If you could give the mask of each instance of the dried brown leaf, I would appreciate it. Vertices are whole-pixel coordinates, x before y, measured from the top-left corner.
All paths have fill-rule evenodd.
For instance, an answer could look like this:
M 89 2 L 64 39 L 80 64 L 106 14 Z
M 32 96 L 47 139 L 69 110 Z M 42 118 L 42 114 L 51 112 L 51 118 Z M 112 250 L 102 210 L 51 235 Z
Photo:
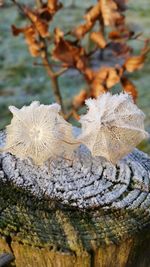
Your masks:
M 58 28 L 57 31 L 55 29 L 55 45 L 54 49 L 52 53 L 53 58 L 61 61 L 64 63 L 66 63 L 66 66 L 72 66 L 78 68 L 78 69 L 83 71 L 85 68 L 86 64 L 85 49 L 77 45 L 73 42 L 66 40 L 63 38 L 63 34 Z
M 98 80 L 96 80 L 92 83 L 91 88 L 91 96 L 92 98 L 96 98 L 107 91 L 107 89 L 103 86 L 105 85 L 100 84 Z
M 39 15 L 40 19 L 42 19 L 47 22 L 51 21 L 56 12 L 63 6 L 61 2 L 60 4 L 59 1 L 55 0 L 48 0 L 47 3 L 44 3 L 41 8 L 38 8 L 37 12 Z
M 30 19 L 33 23 L 36 29 L 39 33 L 41 36 L 42 37 L 44 38 L 49 36 L 48 27 L 49 27 L 48 22 L 40 18 L 40 15 L 30 9 L 26 7 L 25 10 L 25 12 Z
M 116 30 L 110 32 L 108 36 L 111 40 L 116 41 L 125 41 L 130 38 L 134 35 L 134 32 L 124 28 L 122 31 Z
M 116 31 L 111 31 L 108 36 L 110 39 L 115 40 L 120 40 L 120 32 Z
M 145 39 L 145 44 L 142 50 L 141 49 L 141 54 L 137 56 L 132 56 L 127 58 L 124 64 L 124 68 L 129 72 L 132 72 L 142 68 L 145 62 L 147 54 L 149 53 L 150 49 L 149 43 L 150 41 L 148 38 L 146 41 Z
M 85 34 L 91 30 L 94 24 L 94 23 L 90 21 L 88 22 L 87 22 L 78 26 L 73 30 L 73 34 L 79 39 L 81 39 Z
M 87 91 L 84 89 L 83 89 L 79 92 L 80 93 L 73 98 L 73 102 L 72 103 L 74 108 L 77 109 L 83 105 L 85 101 L 85 100 L 87 97 Z
M 84 73 L 85 77 L 88 82 L 89 83 L 93 80 L 95 76 L 95 72 L 90 68 L 86 68 L 84 71 Z
M 114 68 L 109 67 L 111 68 L 108 69 L 108 73 L 107 76 L 108 74 L 106 81 L 106 85 L 108 89 L 112 88 L 114 85 L 120 82 L 120 76 L 118 72 L 119 71 Z
M 99 2 L 91 8 L 86 14 L 84 17 L 88 22 L 95 22 L 98 18 L 99 20 L 99 18 L 101 14 L 100 2 L 99 4 Z
M 57 27 L 57 28 L 54 29 L 54 38 L 55 44 L 58 44 L 64 36 L 64 35 L 63 31 L 59 30 L 61 29 Z
M 103 49 L 104 48 L 105 48 L 107 43 L 102 32 L 100 31 L 98 32 L 92 32 L 90 35 L 91 40 L 96 43 L 99 47 Z
M 101 68 L 99 71 L 95 71 L 94 73 L 94 77 L 93 80 L 91 84 L 91 96 L 96 98 L 97 97 L 101 94 L 107 91 L 106 84 L 106 80 L 108 75 L 108 71 L 107 67 L 105 67 Z
M 101 12 L 103 18 L 104 24 L 104 25 L 108 26 L 111 25 L 115 25 L 116 21 L 122 17 L 122 16 L 119 11 L 118 8 L 118 7 L 114 0 L 99 0 Z
M 146 55 L 144 54 L 142 54 L 138 56 L 133 56 L 127 59 L 124 64 L 125 69 L 129 72 L 133 72 L 134 71 L 142 68 L 144 64 L 146 57 Z
M 48 0 L 47 2 L 47 6 L 51 12 L 52 12 L 52 11 L 56 13 L 56 11 L 58 11 L 61 7 L 62 9 L 63 4 L 62 6 L 62 3 L 59 3 L 59 0 Z
M 123 76 L 121 79 L 121 81 L 124 91 L 132 95 L 132 96 L 134 100 L 135 101 L 136 101 L 138 94 L 136 87 L 131 81 L 126 78 L 128 77 Z
M 108 91 L 109 90 L 116 84 L 120 82 L 120 77 L 121 77 L 123 72 L 121 68 L 106 67 L 101 67 L 99 71 L 94 72 L 93 76 L 93 80 L 91 82 L 91 96 L 93 97 L 97 97 L 101 94 Z
M 20 34 L 21 33 L 23 33 L 25 37 L 26 41 L 27 44 L 30 52 L 32 56 L 36 57 L 40 55 L 41 45 L 41 44 L 42 43 L 38 42 L 37 37 L 37 33 L 33 25 L 28 26 L 23 28 L 18 28 L 14 25 L 12 25 L 12 31 L 14 36 L 16 36 Z
M 21 33 L 24 33 L 24 31 L 29 29 L 32 27 L 30 26 L 22 28 L 18 28 L 14 25 L 11 26 L 11 27 L 13 35 L 16 36 L 17 36 Z

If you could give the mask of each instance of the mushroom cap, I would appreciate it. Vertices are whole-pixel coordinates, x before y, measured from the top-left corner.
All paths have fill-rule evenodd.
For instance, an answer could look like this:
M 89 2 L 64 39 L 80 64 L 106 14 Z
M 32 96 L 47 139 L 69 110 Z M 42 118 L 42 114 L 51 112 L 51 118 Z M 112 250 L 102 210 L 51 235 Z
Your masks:
M 37 101 L 33 101 L 30 106 L 25 106 L 18 110 L 15 106 L 10 106 L 9 108 L 13 115 L 11 123 L 6 129 L 7 136 L 6 143 L 4 150 L 13 154 L 23 159 L 30 157 L 36 165 L 40 165 L 44 163 L 49 158 L 57 156 L 70 157 L 73 151 L 76 146 L 72 132 L 72 126 L 63 119 L 59 114 L 60 109 L 60 105 L 56 104 L 48 105 L 42 105 Z
M 104 157 L 108 160 L 115 164 L 117 161 L 130 152 L 144 139 L 150 135 L 144 130 L 144 120 L 145 116 L 143 112 L 134 104 L 131 96 L 127 94 L 122 93 L 118 95 L 111 95 L 110 93 L 106 93 L 95 99 L 89 99 L 85 102 L 89 109 L 86 115 L 83 115 L 80 120 L 82 127 L 82 132 L 79 137 L 80 141 L 86 145 L 90 150 L 93 156 L 100 156 Z

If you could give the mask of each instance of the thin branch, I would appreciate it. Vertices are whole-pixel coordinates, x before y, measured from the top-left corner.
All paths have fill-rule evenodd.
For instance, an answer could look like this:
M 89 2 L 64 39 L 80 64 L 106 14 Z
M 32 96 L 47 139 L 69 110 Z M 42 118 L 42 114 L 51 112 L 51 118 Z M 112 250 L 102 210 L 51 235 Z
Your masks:
M 42 56 L 41 57 L 44 65 L 50 78 L 51 78 L 52 87 L 57 103 L 59 103 L 61 105 L 63 113 L 64 113 L 64 110 L 63 103 L 59 87 L 58 80 L 58 75 L 54 72 L 52 67 L 50 63 L 48 58 L 47 45 L 45 39 L 42 37 L 41 36 L 35 24 L 28 15 L 23 7 L 15 0 L 10 0 L 16 5 L 17 5 L 20 10 L 28 17 L 31 22 L 35 27 L 37 32 L 38 32 L 39 36 L 40 39 L 43 44 L 42 52 Z
M 67 70 L 68 72 L 68 67 L 66 67 L 59 70 L 59 71 L 55 73 L 55 76 L 58 77 L 65 73 Z
M 95 46 L 95 48 L 87 54 L 87 57 L 89 57 L 93 55 L 98 49 L 97 50 L 97 46 Z
M 12 2 L 24 13 L 25 13 L 24 9 L 20 3 L 19 3 L 15 0 L 9 0 Z
M 58 81 L 58 79 L 56 78 L 58 78 L 53 71 L 51 64 L 50 64 L 48 59 L 47 50 L 46 46 L 44 47 L 43 56 L 43 64 L 44 64 L 48 74 L 51 79 L 52 86 L 53 90 L 57 103 L 59 103 L 61 105 L 63 113 L 64 113 L 64 109 L 62 99 L 60 92 Z
M 55 67 L 63 69 L 65 68 L 64 65 L 60 65 L 59 63 L 51 62 L 51 66 L 57 68 Z M 48 65 L 46 64 L 40 63 L 35 61 L 34 63 L 33 61 L 33 65 L 36 66 L 43 66 L 41 67 L 45 66 L 44 67 Z
M 34 67 L 35 66 L 39 66 L 43 67 L 44 65 L 44 67 L 49 65 L 47 64 L 40 63 L 36 62 L 33 62 Z
M 79 120 L 80 116 L 79 115 L 77 112 L 77 111 L 73 106 L 71 110 L 68 114 L 65 115 L 65 119 L 67 120 L 71 118 L 72 117 L 73 117 L 77 120 Z

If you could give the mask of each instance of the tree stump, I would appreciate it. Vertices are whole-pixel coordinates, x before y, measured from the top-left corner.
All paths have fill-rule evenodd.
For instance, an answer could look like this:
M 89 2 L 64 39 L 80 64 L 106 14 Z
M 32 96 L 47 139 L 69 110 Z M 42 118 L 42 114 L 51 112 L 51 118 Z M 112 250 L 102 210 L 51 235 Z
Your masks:
M 41 167 L 34 166 L 30 160 L 21 160 L 8 153 L 4 153 L 0 155 L 0 253 L 9 252 L 13 253 L 15 257 L 15 261 L 13 266 L 20 267 L 115 267 L 150 267 L 149 255 L 150 249 L 150 158 L 144 153 L 136 149 L 115 166 L 100 157 L 96 158 L 92 158 L 90 152 L 82 145 L 75 153 L 73 161 L 63 159 L 59 159 L 52 161 L 47 161 L 45 165 Z M 1 146 L 5 141 L 5 135 L 2 131 L 0 134 L 0 140 Z

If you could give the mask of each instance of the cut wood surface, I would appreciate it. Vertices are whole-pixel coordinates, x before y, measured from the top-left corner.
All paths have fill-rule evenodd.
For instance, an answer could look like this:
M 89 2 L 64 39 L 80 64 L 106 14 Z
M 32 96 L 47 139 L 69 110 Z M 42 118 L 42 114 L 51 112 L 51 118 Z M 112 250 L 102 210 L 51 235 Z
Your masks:
M 3 267 L 7 265 L 13 261 L 14 259 L 14 258 L 13 254 L 8 253 L 4 253 L 0 255 L 0 267 Z
M 115 166 L 108 162 L 102 158 L 92 158 L 90 152 L 82 145 L 75 153 L 73 161 L 62 159 L 47 161 L 45 165 L 41 167 L 34 166 L 30 160 L 21 160 L 8 153 L 4 153 L 0 155 L 0 254 L 4 252 L 12 252 L 15 256 L 15 266 L 20 267 L 30 266 L 37 267 L 55 266 L 70 267 L 122 267 L 126 266 L 131 267 L 150 267 L 149 255 L 150 249 L 150 158 L 144 153 L 136 149 Z M 5 135 L 2 131 L 0 137 L 0 144 L 3 145 L 5 141 Z

